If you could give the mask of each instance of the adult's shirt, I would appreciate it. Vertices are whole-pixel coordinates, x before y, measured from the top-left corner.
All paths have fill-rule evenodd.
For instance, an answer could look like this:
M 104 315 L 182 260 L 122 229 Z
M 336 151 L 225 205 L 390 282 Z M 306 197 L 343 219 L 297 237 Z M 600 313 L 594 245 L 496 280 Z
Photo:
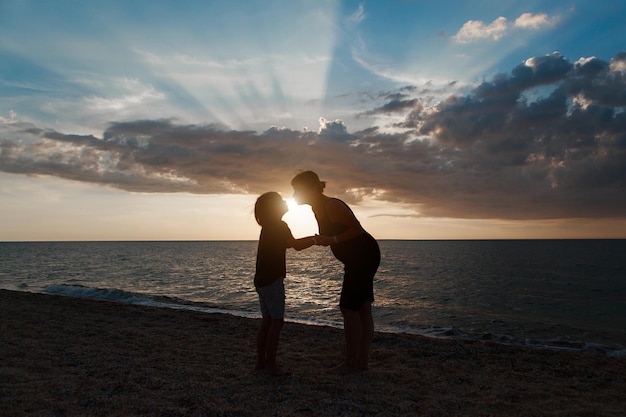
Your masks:
M 368 233 L 364 231 L 365 233 L 350 240 L 331 244 L 330 247 L 333 254 L 338 260 L 345 264 L 357 264 L 362 263 L 366 260 L 380 259 L 380 251 L 376 240 Z M 319 227 L 320 235 L 333 236 L 340 234 L 347 230 L 348 226 L 331 220 L 327 212 L 327 204 L 332 200 L 342 203 L 352 214 L 356 218 L 350 207 L 344 201 L 334 198 L 329 198 L 324 205 L 323 211 L 314 213 Z

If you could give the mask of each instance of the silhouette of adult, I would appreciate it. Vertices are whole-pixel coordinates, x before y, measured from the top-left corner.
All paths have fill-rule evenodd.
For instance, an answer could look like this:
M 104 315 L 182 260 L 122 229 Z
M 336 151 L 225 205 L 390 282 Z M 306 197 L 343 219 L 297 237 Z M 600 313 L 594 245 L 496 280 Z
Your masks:
M 344 264 L 344 274 L 339 306 L 343 317 L 346 342 L 346 358 L 344 363 L 339 366 L 338 371 L 368 370 L 370 347 L 374 332 L 374 326 L 371 305 L 374 300 L 373 279 L 380 263 L 380 251 L 376 240 L 365 231 L 348 205 L 341 200 L 324 195 L 325 182 L 319 180 L 318 175 L 312 171 L 304 171 L 295 176 L 291 182 L 294 192 L 294 198 L 298 204 L 307 204 L 311 206 L 317 220 L 320 236 L 316 237 L 319 245 L 329 246 L 335 257 Z

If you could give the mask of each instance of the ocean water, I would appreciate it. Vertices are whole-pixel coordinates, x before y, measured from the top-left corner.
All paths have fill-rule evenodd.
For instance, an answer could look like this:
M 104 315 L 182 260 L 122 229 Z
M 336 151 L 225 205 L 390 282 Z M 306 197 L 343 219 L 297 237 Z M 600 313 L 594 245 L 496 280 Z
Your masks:
M 626 240 L 508 240 L 486 241 L 395 241 L 380 241 L 382 260 L 375 282 L 374 320 L 378 331 L 403 332 L 440 337 L 466 338 L 567 350 L 598 350 L 617 356 L 626 355 Z M 0 288 L 19 291 L 42 292 L 163 307 L 227 313 L 249 317 L 259 317 L 256 293 L 253 282 L 257 241 L 225 241 L 155 242 L 58 242 L 0 243 Z M 299 252 L 288 250 L 286 289 L 288 321 L 341 327 L 341 316 L 337 307 L 342 278 L 342 265 L 334 259 L 328 248 L 315 247 Z

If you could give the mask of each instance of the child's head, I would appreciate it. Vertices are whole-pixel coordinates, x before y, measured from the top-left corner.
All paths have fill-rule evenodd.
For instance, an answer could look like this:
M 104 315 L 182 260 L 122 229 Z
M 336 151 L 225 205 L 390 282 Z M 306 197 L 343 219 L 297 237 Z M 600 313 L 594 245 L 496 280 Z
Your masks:
M 282 217 L 288 210 L 287 204 L 277 192 L 268 192 L 261 195 L 256 201 L 254 211 L 256 221 L 261 227 L 271 222 L 280 220 Z

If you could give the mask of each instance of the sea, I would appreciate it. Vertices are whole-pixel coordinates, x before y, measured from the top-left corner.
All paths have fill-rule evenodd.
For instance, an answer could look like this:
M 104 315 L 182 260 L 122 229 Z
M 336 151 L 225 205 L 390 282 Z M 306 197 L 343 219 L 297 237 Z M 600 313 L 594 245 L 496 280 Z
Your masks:
M 373 313 L 376 330 L 384 332 L 417 334 L 430 337 L 467 339 L 572 351 L 599 351 L 611 356 L 626 356 L 626 240 L 381 240 L 382 261 L 374 282 L 375 298 Z M 253 284 L 257 241 L 143 241 L 107 242 L 0 242 L 0 289 L 106 300 L 164 308 L 183 309 L 256 318 L 260 317 L 257 297 Z M 338 303 L 344 269 L 326 247 L 313 247 L 299 252 L 289 248 L 287 253 L 286 304 L 286 321 L 322 326 L 343 327 Z

